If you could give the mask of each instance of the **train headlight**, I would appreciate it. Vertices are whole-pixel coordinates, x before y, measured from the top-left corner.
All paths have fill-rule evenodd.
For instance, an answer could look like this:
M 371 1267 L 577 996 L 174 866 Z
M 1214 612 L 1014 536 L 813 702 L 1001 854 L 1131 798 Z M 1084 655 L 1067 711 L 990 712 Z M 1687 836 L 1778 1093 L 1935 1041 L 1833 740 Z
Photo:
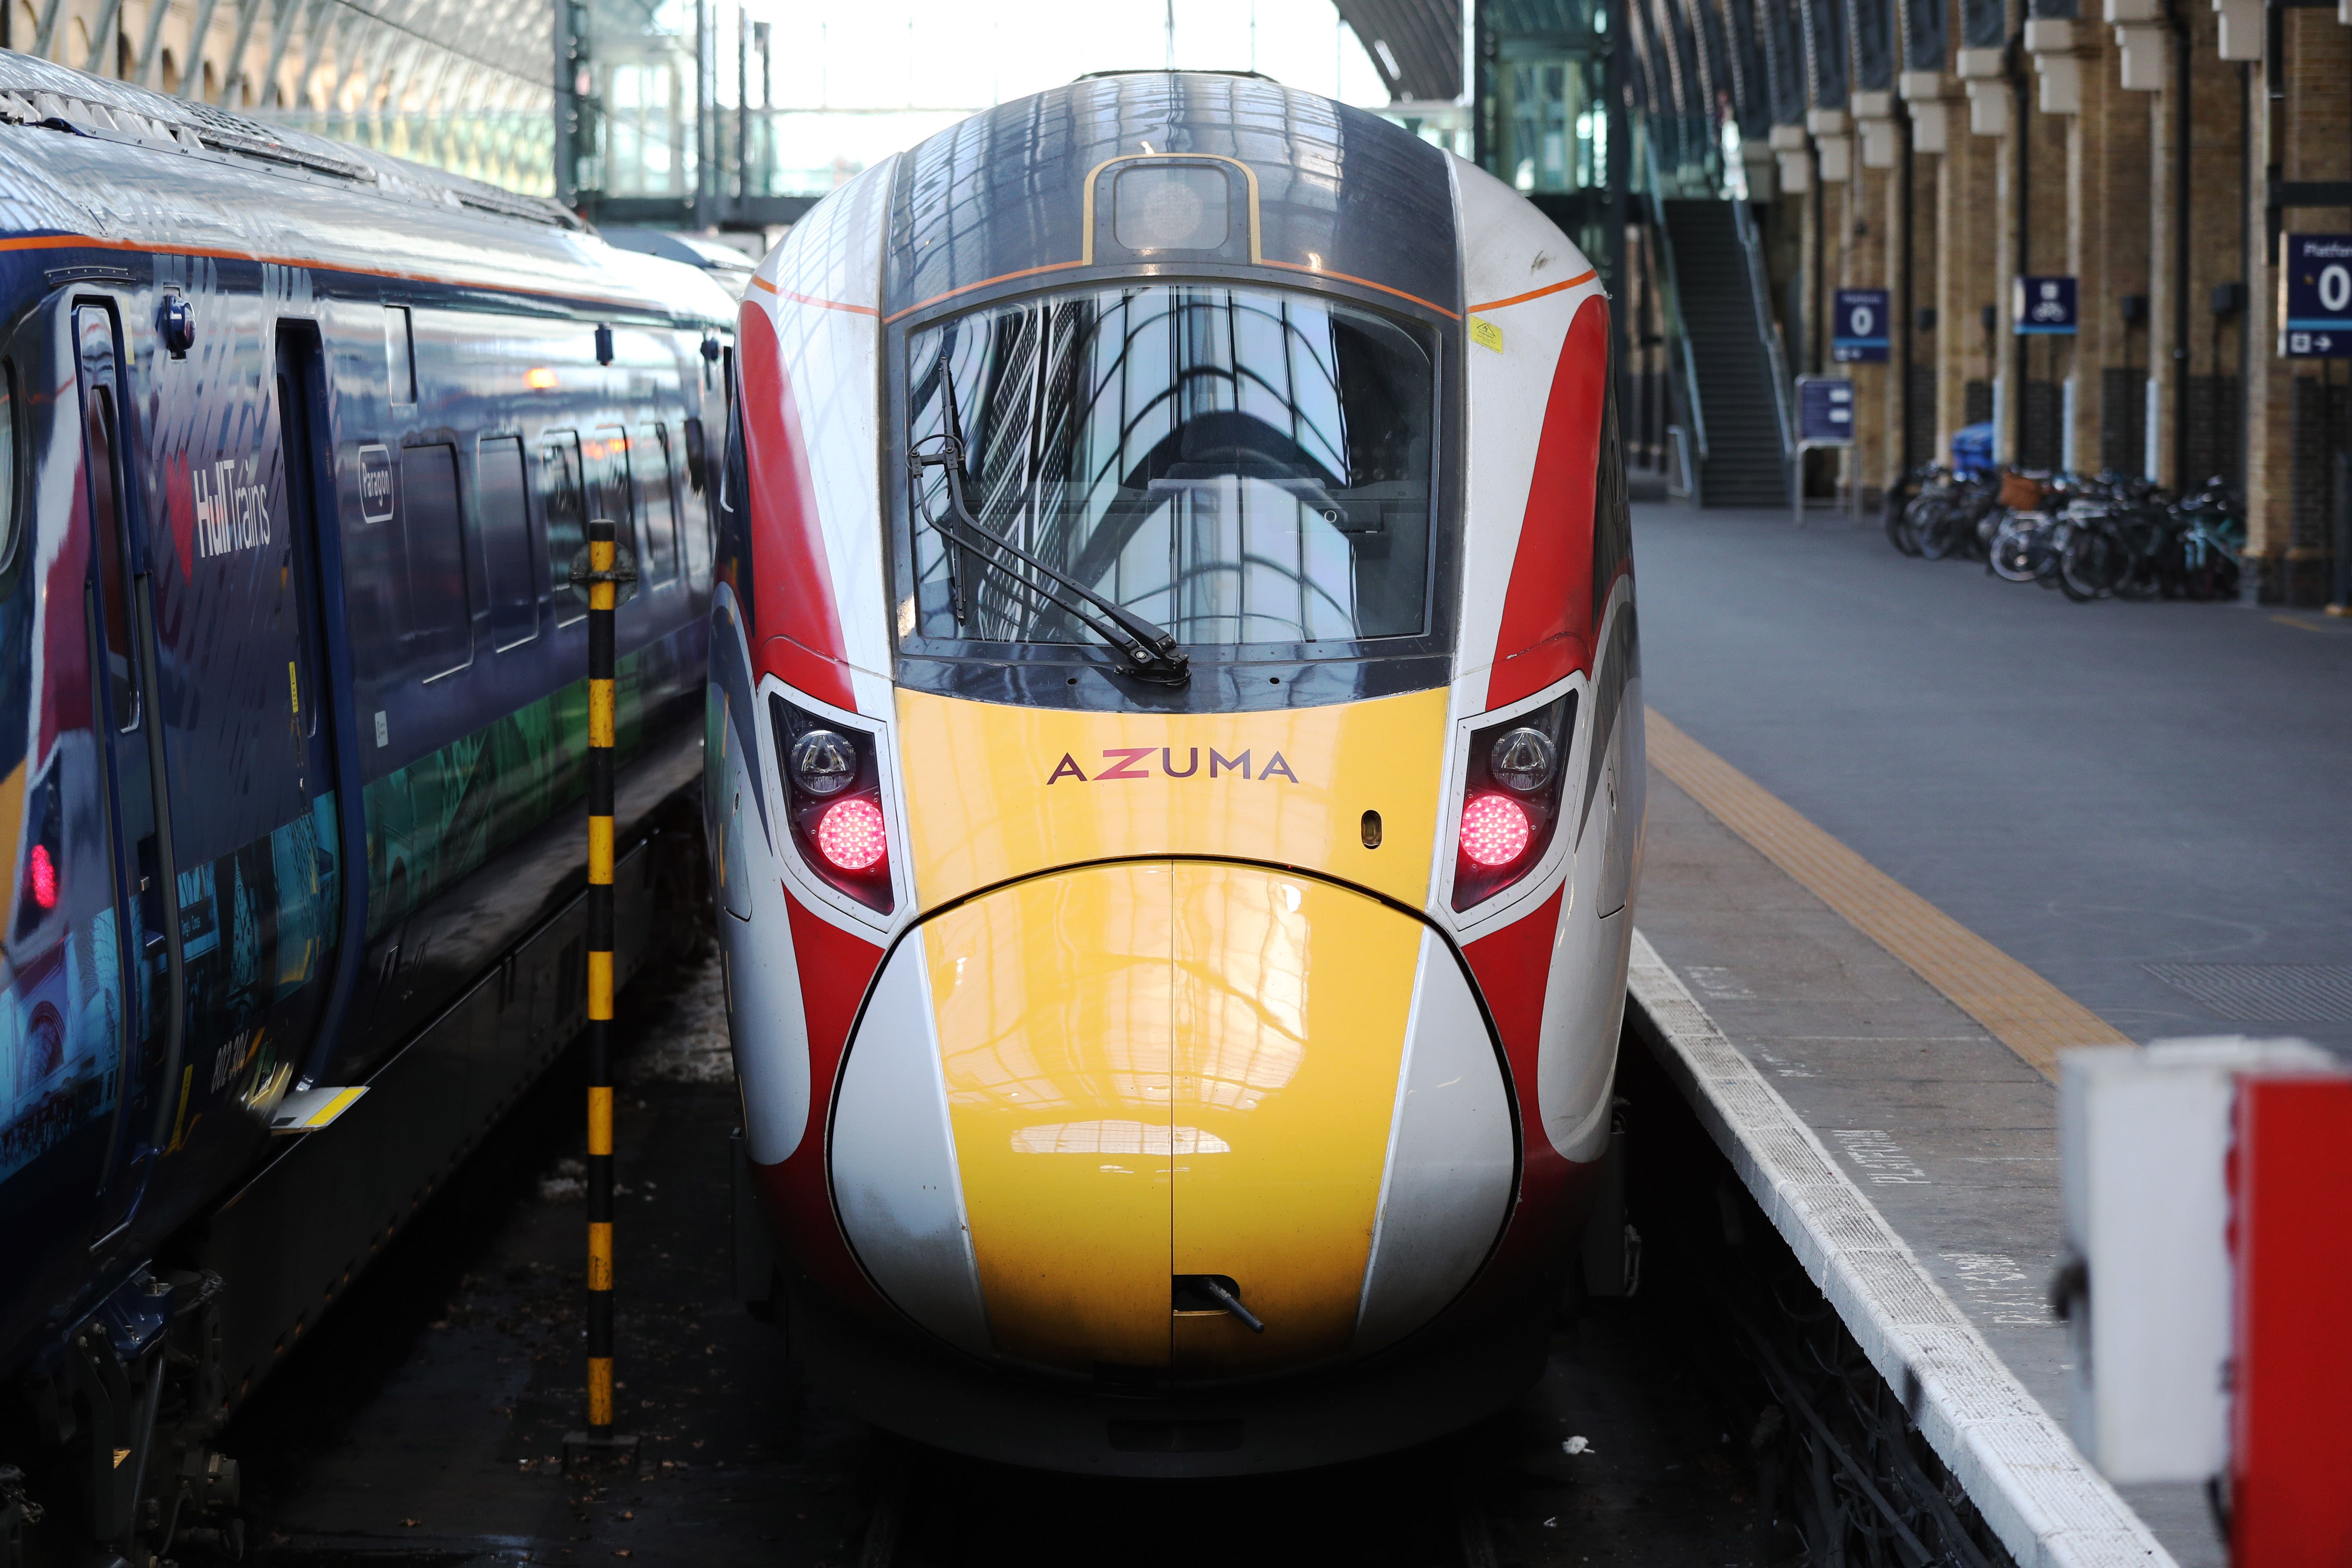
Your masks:
M 1531 826 L 1526 811 L 1516 801 L 1498 794 L 1485 794 L 1473 796 L 1465 805 L 1461 824 L 1461 848 L 1463 855 L 1479 867 L 1497 868 L 1512 864 L 1525 855 L 1531 837 Z
M 1489 752 L 1489 768 L 1496 781 L 1519 795 L 1532 794 L 1550 783 L 1556 767 L 1557 751 L 1551 739 L 1541 731 L 1523 725 L 1511 729 L 1495 742 Z
M 808 794 L 822 798 L 834 796 L 856 783 L 859 761 L 855 748 L 848 739 L 834 730 L 821 728 L 806 731 L 793 741 L 788 756 L 793 784 Z
M 1463 805 L 1452 893 L 1453 908 L 1465 911 L 1496 896 L 1545 864 L 1563 815 L 1564 767 L 1577 710 L 1577 694 L 1571 689 L 1532 710 L 1524 709 L 1472 729 L 1464 760 Z

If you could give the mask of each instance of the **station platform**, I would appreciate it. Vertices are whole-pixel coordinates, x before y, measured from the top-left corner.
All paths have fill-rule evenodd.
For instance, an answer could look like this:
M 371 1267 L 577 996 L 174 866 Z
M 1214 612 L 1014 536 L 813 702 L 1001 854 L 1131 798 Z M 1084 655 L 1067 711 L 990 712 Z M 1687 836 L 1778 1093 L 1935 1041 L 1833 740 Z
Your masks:
M 1637 1025 L 1655 1033 L 1734 1163 L 1894 1386 L 1924 1373 L 1920 1422 L 2020 1562 L 2224 1562 L 2205 1496 L 2194 1486 L 2131 1489 L 2120 1500 L 2064 1443 L 2071 1346 L 2046 1302 L 2062 1243 L 2054 1060 L 2069 1046 L 2224 1033 L 2298 1034 L 2346 1052 L 2352 1030 L 2352 917 L 2341 895 L 2352 855 L 2352 818 L 2340 809 L 2342 740 L 2352 707 L 2352 626 L 2227 605 L 2075 605 L 1958 563 L 1909 561 L 1841 517 L 1794 529 L 1788 516 L 1648 505 L 1635 509 L 1652 784 L 1633 998 Z

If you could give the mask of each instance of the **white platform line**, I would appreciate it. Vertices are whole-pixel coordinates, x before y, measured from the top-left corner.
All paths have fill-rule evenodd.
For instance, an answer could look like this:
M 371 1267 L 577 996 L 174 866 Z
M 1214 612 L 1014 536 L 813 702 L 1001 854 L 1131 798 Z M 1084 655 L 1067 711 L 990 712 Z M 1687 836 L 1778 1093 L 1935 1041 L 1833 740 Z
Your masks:
M 1920 1429 L 2021 1568 L 2176 1568 L 2172 1557 L 2001 1361 L 1783 1098 L 1727 1038 L 1638 931 L 1633 943 L 1628 991 L 1667 1068 L 1723 1152 L 1890 1387 L 1904 1391 L 1907 1373 L 1920 1389 L 1915 1415 Z

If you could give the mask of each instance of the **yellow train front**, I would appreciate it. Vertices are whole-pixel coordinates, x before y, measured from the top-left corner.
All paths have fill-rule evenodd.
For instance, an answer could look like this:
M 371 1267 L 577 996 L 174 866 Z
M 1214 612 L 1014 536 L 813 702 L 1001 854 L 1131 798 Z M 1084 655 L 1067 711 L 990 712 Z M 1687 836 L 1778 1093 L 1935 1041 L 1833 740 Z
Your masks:
M 707 799 L 751 1183 L 774 1240 L 795 1350 L 840 1401 L 887 1427 L 948 1447 L 1069 1470 L 1195 1476 L 1324 1463 L 1418 1441 L 1497 1408 L 1532 1375 L 1604 1159 L 1641 835 L 1643 762 L 1633 579 L 1600 282 L 1578 248 L 1502 183 L 1375 116 L 1243 75 L 1150 72 L 1090 79 L 974 116 L 838 189 L 764 261 L 742 307 L 711 657 Z

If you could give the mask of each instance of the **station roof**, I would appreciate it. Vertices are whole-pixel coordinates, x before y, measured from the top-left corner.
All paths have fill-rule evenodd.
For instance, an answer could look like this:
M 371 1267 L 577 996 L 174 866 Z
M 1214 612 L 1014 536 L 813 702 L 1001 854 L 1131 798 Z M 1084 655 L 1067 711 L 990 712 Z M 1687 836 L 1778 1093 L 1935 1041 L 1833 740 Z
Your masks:
M 1334 0 L 1335 7 L 1359 38 L 1394 100 L 1445 102 L 1456 99 L 1463 90 L 1462 0 Z

